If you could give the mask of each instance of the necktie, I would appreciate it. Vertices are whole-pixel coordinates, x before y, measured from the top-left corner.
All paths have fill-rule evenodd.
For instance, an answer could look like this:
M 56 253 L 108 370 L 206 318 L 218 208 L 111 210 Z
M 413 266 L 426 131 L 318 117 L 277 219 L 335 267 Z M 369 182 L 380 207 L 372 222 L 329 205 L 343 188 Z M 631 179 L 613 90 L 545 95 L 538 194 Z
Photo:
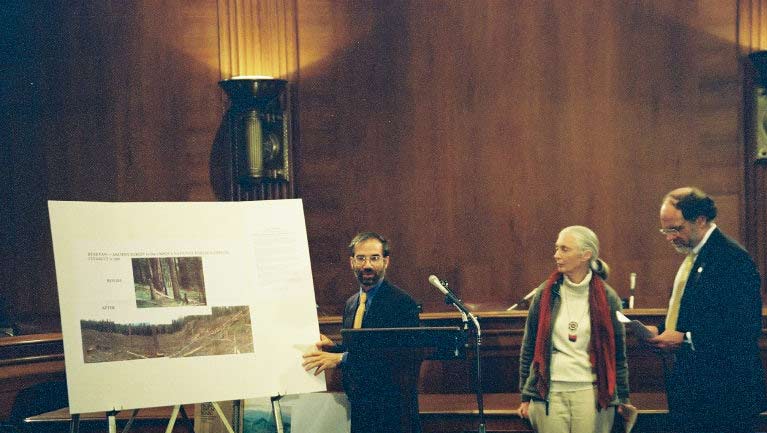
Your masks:
M 359 304 L 355 314 L 353 326 L 354 329 L 358 329 L 361 328 L 362 322 L 363 317 L 365 312 L 365 305 L 367 296 L 367 292 L 361 291 L 359 299 Z
M 672 292 L 671 298 L 670 298 L 668 311 L 665 323 L 665 328 L 668 330 L 676 330 L 677 321 L 679 313 L 680 304 L 690 272 L 696 256 L 694 253 L 689 253 L 679 269 L 677 276 L 677 282 Z

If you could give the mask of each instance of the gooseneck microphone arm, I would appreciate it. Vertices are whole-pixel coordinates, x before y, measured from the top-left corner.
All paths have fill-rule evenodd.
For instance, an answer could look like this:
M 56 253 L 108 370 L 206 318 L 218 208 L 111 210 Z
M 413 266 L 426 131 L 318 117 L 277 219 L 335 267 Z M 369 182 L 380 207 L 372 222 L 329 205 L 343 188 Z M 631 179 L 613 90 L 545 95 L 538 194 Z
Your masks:
M 477 331 L 478 339 L 481 334 L 481 329 L 477 319 L 473 314 L 462 302 L 455 294 L 446 287 L 439 278 L 434 275 L 431 275 L 428 280 L 436 288 L 446 296 L 446 303 L 452 304 L 461 312 L 462 316 L 468 316 L 474 324 Z
M 428 279 L 430 284 L 432 285 L 445 295 L 446 303 L 452 303 L 458 309 L 462 316 L 465 324 L 467 315 L 471 319 L 476 330 L 476 343 L 475 347 L 476 369 L 476 392 L 480 422 L 478 430 L 478 433 L 486 433 L 486 424 L 484 411 L 480 352 L 481 344 L 481 327 L 476 317 L 462 302 L 456 295 L 445 286 L 447 284 L 441 281 L 434 275 L 430 275 Z
M 513 304 L 512 306 L 507 309 L 507 311 L 510 311 L 516 309 L 520 304 L 524 304 L 525 303 L 529 304 L 530 300 L 535 294 L 537 288 L 536 288 L 532 290 L 526 295 L 517 303 Z
M 435 275 L 431 275 L 429 278 L 430 285 L 431 284 L 446 296 L 446 301 L 453 304 L 460 310 L 469 314 L 471 313 L 466 306 L 462 302 L 454 293 L 444 286 L 442 282 Z

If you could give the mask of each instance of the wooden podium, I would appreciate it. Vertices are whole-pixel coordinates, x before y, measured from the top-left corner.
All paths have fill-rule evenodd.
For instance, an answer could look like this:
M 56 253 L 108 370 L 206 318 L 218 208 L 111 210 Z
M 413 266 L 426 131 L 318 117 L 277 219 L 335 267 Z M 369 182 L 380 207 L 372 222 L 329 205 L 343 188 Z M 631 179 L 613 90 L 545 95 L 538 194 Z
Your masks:
M 390 396 L 396 393 L 399 404 L 400 432 L 405 433 L 417 433 L 421 432 L 418 399 L 418 381 L 421 362 L 425 359 L 450 359 L 465 356 L 466 334 L 460 327 L 417 327 L 413 328 L 389 328 L 343 329 L 341 332 L 345 348 L 350 353 L 347 361 L 351 364 L 343 374 L 351 376 L 348 380 L 345 375 L 344 383 L 352 405 L 353 417 L 355 398 L 371 398 L 364 394 L 383 390 Z M 379 375 L 385 371 L 387 375 Z

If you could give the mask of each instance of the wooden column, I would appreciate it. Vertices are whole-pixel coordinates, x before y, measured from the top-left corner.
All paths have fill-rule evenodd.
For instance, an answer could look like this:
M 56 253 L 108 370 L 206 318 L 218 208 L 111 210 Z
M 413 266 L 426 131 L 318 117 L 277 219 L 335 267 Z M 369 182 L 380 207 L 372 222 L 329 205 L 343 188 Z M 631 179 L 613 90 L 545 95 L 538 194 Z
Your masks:
M 755 72 L 745 56 L 753 52 L 767 50 L 767 2 L 760 0 L 740 0 L 738 4 L 739 29 L 738 46 L 745 63 L 743 125 L 745 149 L 744 164 L 745 206 L 743 230 L 745 246 L 753 256 L 762 276 L 762 293 L 767 292 L 767 161 L 757 161 L 755 157 L 757 144 L 755 130 L 754 82 Z

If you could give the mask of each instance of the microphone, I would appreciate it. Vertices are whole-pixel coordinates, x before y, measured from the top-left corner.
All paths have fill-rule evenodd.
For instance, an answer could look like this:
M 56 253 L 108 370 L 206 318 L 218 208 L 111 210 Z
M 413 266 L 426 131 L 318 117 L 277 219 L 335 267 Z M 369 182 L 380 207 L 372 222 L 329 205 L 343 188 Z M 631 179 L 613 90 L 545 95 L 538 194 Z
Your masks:
M 509 311 L 513 310 L 516 308 L 521 304 L 526 303 L 530 302 L 529 301 L 534 295 L 537 289 L 538 288 L 534 288 L 534 289 L 524 296 L 520 302 L 514 304 L 506 310 Z
M 635 293 L 636 281 L 636 273 L 632 272 L 631 274 L 630 272 L 630 294 L 628 304 L 628 308 L 633 310 L 634 306 Z
M 440 280 L 434 275 L 430 275 L 428 279 L 429 283 L 436 288 L 446 296 L 446 301 L 454 304 L 458 309 L 470 315 L 472 315 L 468 309 L 455 294 L 444 286 Z

